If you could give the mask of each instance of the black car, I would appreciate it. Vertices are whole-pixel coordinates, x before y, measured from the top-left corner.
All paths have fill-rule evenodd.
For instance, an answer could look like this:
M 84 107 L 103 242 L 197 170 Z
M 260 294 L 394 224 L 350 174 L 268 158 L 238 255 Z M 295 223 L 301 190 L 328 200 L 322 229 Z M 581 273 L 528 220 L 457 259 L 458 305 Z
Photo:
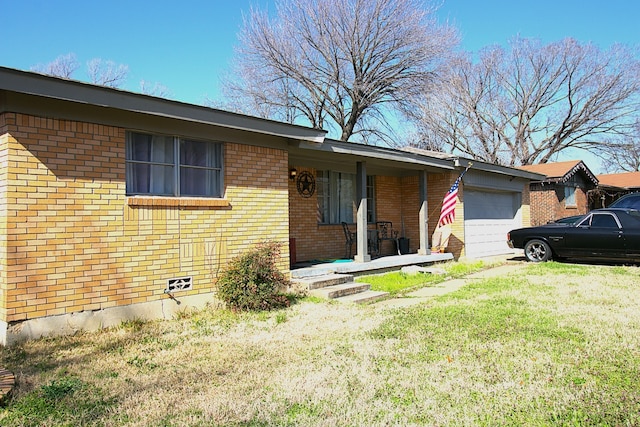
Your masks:
M 552 223 L 540 226 L 517 229 L 510 231 L 507 236 L 508 245 L 512 248 L 524 249 L 526 259 L 533 262 L 547 261 L 553 257 L 560 258 L 575 258 L 582 259 L 589 258 L 605 260 L 624 260 L 632 262 L 640 262 L 640 211 L 633 209 L 619 208 L 595 209 L 575 223 Z

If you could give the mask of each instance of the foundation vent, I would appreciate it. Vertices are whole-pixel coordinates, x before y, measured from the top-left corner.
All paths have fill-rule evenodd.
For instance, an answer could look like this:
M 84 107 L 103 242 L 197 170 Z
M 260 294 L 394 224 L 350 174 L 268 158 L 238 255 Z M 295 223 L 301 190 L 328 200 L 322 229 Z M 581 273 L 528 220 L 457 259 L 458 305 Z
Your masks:
M 183 277 L 179 278 L 168 279 L 166 288 L 164 292 L 167 293 L 173 293 L 181 291 L 192 290 L 192 277 Z

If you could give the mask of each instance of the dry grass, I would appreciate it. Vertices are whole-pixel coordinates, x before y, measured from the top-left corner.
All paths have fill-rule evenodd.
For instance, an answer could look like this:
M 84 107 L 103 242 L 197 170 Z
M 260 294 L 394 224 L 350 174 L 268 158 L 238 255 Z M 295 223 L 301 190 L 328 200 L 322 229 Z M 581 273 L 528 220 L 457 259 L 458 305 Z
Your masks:
M 17 375 L 18 389 L 0 417 L 0 425 L 199 426 L 219 425 L 240 426 L 292 425 L 321 426 L 440 425 L 640 425 L 640 271 L 635 267 L 607 267 L 549 263 L 527 266 L 521 274 L 474 283 L 454 293 L 411 308 L 382 310 L 375 305 L 355 306 L 305 301 L 278 312 L 238 315 L 221 310 L 207 310 L 167 322 L 142 323 L 132 322 L 104 332 L 30 342 L 18 347 L 0 350 L 1 363 Z

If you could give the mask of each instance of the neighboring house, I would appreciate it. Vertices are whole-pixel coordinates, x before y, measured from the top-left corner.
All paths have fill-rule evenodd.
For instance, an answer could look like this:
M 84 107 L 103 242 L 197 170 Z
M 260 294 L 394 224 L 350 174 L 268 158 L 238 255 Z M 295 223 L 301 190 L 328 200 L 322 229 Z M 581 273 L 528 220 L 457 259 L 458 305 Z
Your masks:
M 519 168 L 523 170 L 544 175 L 547 178 L 530 183 L 530 194 L 531 224 L 535 226 L 565 217 L 584 214 L 590 210 L 589 192 L 597 187 L 598 180 L 585 164 L 579 160 L 524 166 Z
M 408 250 L 425 263 L 433 259 L 428 241 L 437 221 L 444 194 L 468 164 L 467 159 L 416 151 L 405 151 L 329 140 L 323 131 L 83 83 L 0 67 L 0 320 L 0 344 L 7 344 L 22 339 L 115 325 L 126 319 L 170 318 L 175 312 L 215 302 L 215 281 L 229 260 L 266 239 L 283 244 L 278 268 L 289 272 L 291 259 L 297 261 L 345 257 L 345 240 L 341 224 L 345 222 L 358 232 L 354 260 L 363 264 L 371 260 L 365 231 L 377 220 L 391 221 L 401 236 L 409 240 Z M 449 251 L 455 258 L 510 253 L 504 237 L 509 229 L 529 225 L 529 181 L 543 179 L 539 174 L 475 161 L 461 183 Z M 393 242 L 386 242 L 381 255 L 394 255 Z
M 640 172 L 636 171 L 637 172 L 629 172 L 610 174 L 606 174 L 598 175 L 597 178 L 599 182 L 599 202 L 597 207 L 606 207 L 622 196 L 629 193 L 640 191 Z

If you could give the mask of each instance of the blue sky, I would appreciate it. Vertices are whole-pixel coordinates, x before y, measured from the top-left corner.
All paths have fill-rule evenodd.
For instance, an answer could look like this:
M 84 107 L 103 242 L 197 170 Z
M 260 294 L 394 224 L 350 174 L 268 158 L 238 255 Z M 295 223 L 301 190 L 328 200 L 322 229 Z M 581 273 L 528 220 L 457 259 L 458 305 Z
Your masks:
M 253 5 L 273 7 L 272 0 L 209 0 L 156 1 L 118 0 L 103 1 L 41 0 L 0 0 L 0 14 L 3 18 L 0 43 L 0 66 L 28 70 L 35 65 L 50 62 L 60 55 L 73 53 L 83 65 L 93 57 L 128 65 L 129 75 L 124 89 L 138 91 L 140 80 L 161 84 L 168 88 L 171 98 L 189 103 L 202 104 L 208 99 L 219 99 L 219 78 L 228 68 L 243 14 Z M 516 35 L 539 38 L 546 42 L 570 36 L 584 42 L 590 41 L 605 49 L 616 42 L 640 46 L 638 23 L 640 16 L 640 0 L 445 0 L 437 15 L 442 21 L 447 20 L 458 28 L 462 37 L 462 49 L 474 51 L 491 44 L 503 44 Z M 75 77 L 83 81 L 87 77 L 79 72 Z
M 3 17 L 0 51 L 0 66 L 29 70 L 32 66 L 49 62 L 61 54 L 74 53 L 82 64 L 95 57 L 128 65 L 130 72 L 125 89 L 138 90 L 140 80 L 160 83 L 168 88 L 174 99 L 199 104 L 207 97 L 214 99 L 218 97 L 219 76 L 228 68 L 243 13 L 248 11 L 251 5 L 273 6 L 270 0 L 209 0 L 157 1 L 115 0 L 106 1 L 38 0 L 0 0 L 0 10 Z M 592 41 L 604 49 L 615 42 L 640 45 L 640 31 L 637 26 L 640 15 L 640 1 L 636 0 L 485 0 L 445 0 L 437 16 L 460 28 L 463 49 L 474 51 L 491 44 L 502 44 L 517 35 L 551 41 L 570 36 L 582 41 Z M 79 72 L 76 78 L 85 79 Z

